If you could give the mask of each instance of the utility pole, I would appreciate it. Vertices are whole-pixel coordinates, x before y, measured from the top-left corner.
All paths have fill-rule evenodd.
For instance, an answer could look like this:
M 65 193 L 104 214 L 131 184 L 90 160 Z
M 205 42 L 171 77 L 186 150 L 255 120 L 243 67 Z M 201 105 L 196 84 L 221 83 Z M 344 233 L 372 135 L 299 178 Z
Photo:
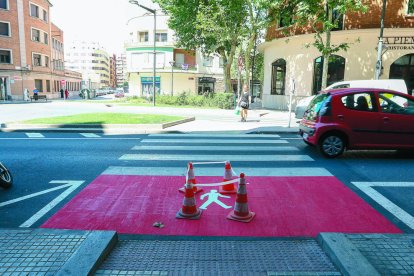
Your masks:
M 383 41 L 384 21 L 385 20 L 386 8 L 387 0 L 383 0 L 382 12 L 381 16 L 380 29 L 380 33 L 377 50 L 378 50 L 377 54 L 377 58 L 375 74 L 375 79 L 377 79 L 378 80 L 381 74 L 382 65 L 382 61 Z

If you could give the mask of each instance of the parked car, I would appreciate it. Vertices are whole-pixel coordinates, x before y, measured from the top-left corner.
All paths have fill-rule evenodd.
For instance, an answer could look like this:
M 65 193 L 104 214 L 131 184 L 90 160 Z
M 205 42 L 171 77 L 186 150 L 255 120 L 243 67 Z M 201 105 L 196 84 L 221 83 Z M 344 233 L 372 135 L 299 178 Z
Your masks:
M 354 88 L 339 89 L 323 91 L 312 100 L 299 126 L 299 132 L 305 143 L 317 146 L 324 156 L 333 158 L 342 154 L 344 150 L 359 149 L 414 149 L 414 97 L 406 94 L 384 89 Z
M 385 79 L 381 80 L 357 80 L 345 81 L 337 82 L 327 87 L 325 90 L 329 90 L 343 88 L 372 88 L 387 89 L 407 94 L 407 87 L 404 80 L 400 79 Z M 302 119 L 305 112 L 309 104 L 315 96 L 315 95 L 301 99 L 297 104 L 295 110 L 295 118 Z
M 118 91 L 116 91 L 114 96 L 116 97 L 114 98 L 123 98 L 125 96 L 124 92 Z

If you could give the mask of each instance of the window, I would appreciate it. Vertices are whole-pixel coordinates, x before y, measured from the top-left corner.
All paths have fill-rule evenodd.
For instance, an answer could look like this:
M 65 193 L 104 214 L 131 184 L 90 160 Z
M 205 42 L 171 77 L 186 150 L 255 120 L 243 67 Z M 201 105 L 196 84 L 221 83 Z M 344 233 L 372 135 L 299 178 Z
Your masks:
M 285 88 L 286 68 L 286 61 L 283 59 L 279 59 L 273 63 L 272 66 L 271 90 L 271 95 L 285 95 Z
M 43 92 L 43 81 L 39 79 L 35 79 L 34 82 L 35 80 L 35 88 L 39 90 L 39 92 Z
M 11 64 L 12 62 L 12 57 L 11 50 L 6 50 L 0 49 L 0 64 Z
M 374 107 L 372 103 L 372 97 L 370 93 L 356 93 L 358 94 L 353 94 L 342 97 L 341 100 L 343 104 L 346 108 L 351 109 L 363 111 L 374 111 Z
M 0 36 L 10 36 L 10 23 L 6 22 L 0 22 Z
M 45 67 L 49 67 L 49 57 L 47 56 L 43 57 L 46 59 L 44 59 L 45 61 L 44 67 L 45 65 Z
M 379 93 L 379 101 L 381 109 L 382 112 L 386 113 L 395 114 L 399 114 L 414 115 L 414 102 L 410 99 L 397 95 L 396 95 L 389 93 Z
M 8 10 L 9 9 L 8 4 L 8 0 L 0 0 L 0 9 L 4 9 Z
M 343 30 L 344 28 L 344 14 L 342 14 L 337 10 L 333 10 L 332 15 L 332 23 L 333 23 L 337 26 L 332 29 L 334 31 L 339 30 Z
M 329 59 L 328 68 L 328 75 L 327 86 L 328 86 L 336 82 L 344 80 L 345 66 L 345 60 L 343 57 L 336 55 L 331 55 Z M 323 57 L 319 57 L 315 59 L 314 66 L 313 89 L 313 93 L 314 95 L 321 90 L 322 84 L 323 59 Z
M 208 56 L 204 56 L 203 61 L 203 66 L 208 67 L 212 67 L 213 63 L 213 57 Z
M 180 53 L 176 53 L 175 56 L 175 66 L 179 67 L 185 63 L 185 58 L 184 54 Z
M 157 42 L 167 42 L 167 33 L 156 33 L 156 36 L 155 37 Z
M 408 3 L 407 14 L 412 15 L 414 15 L 414 0 L 408 0 Z
M 49 39 L 48 38 L 48 34 L 46 33 L 44 33 L 44 43 L 47 44 L 48 44 Z
M 43 10 L 43 20 L 46 22 L 48 22 L 48 18 L 47 11 L 45 10 Z
M 221 56 L 219 59 L 219 67 L 222 68 L 224 67 L 224 60 Z
M 410 54 L 402 56 L 398 59 L 391 65 L 390 70 L 389 78 L 392 79 L 404 79 L 407 86 L 408 93 L 411 95 L 414 93 L 414 54 Z
M 139 42 L 148 42 L 148 32 L 139 32 Z
M 35 41 L 40 42 L 40 30 L 34 29 L 32 27 L 32 41 Z
M 39 18 L 40 17 L 39 14 L 39 7 L 33 4 L 30 4 L 30 14 L 31 16 Z
M 41 55 L 39 54 L 33 54 L 33 66 L 41 66 Z
M 51 90 L 50 87 L 51 89 L 50 84 L 50 80 L 46 80 L 46 90 L 47 92 L 51 92 Z

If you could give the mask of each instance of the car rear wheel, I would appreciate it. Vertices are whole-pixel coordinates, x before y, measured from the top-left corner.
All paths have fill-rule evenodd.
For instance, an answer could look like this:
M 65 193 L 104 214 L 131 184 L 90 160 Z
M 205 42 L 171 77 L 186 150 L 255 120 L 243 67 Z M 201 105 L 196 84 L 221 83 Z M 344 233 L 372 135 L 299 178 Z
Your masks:
M 333 133 L 327 135 L 322 138 L 319 144 L 319 148 L 322 154 L 327 157 L 330 158 L 334 158 L 340 155 L 344 152 L 345 148 L 345 140 L 342 135 L 337 134 Z

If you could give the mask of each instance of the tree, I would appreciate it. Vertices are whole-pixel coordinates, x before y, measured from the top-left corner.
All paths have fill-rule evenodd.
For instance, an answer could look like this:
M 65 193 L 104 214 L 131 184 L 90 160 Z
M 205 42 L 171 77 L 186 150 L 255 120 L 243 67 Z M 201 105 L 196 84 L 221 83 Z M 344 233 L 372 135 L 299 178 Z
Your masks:
M 231 81 L 231 66 L 233 62 L 237 46 L 239 45 L 242 32 L 242 28 L 246 15 L 245 0 L 156 0 L 165 13 L 170 16 L 168 24 L 170 28 L 174 30 L 177 38 L 177 46 L 190 50 L 200 49 L 205 54 L 210 54 L 217 53 L 223 58 L 225 87 L 226 92 L 232 92 Z
M 366 6 L 363 4 L 363 0 L 326 0 L 322 1 L 308 0 L 295 0 L 291 1 L 277 0 L 270 5 L 274 19 L 281 20 L 285 23 L 291 23 L 297 26 L 311 28 L 315 34 L 315 39 L 312 44 L 321 54 L 323 58 L 322 88 L 327 87 L 328 65 L 329 59 L 331 55 L 341 50 L 346 51 L 350 45 L 349 43 L 332 44 L 331 39 L 331 31 L 338 27 L 341 19 L 344 14 L 350 12 L 366 12 Z

